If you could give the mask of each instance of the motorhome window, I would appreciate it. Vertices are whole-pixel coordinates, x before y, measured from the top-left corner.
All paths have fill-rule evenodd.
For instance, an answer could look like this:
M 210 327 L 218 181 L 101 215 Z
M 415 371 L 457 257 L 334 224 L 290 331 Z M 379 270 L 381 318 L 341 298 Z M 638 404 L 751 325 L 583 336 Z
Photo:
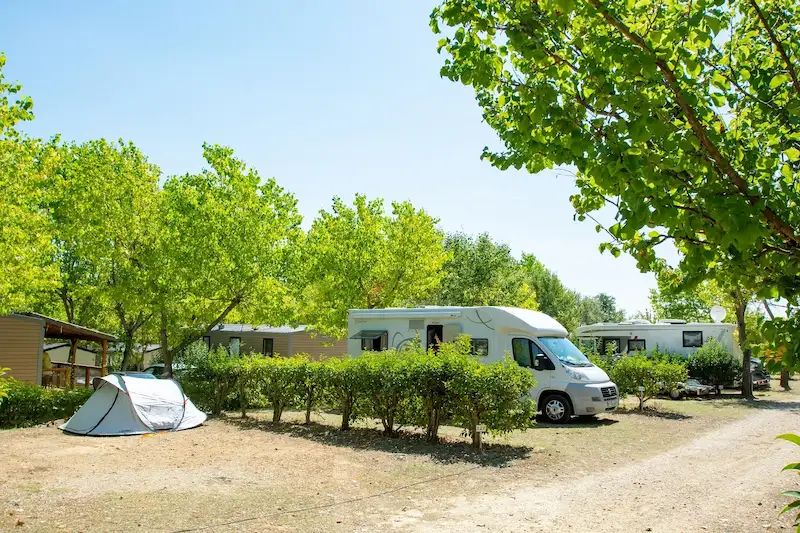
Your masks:
M 488 356 L 489 347 L 489 343 L 488 339 L 473 338 L 471 341 L 472 347 L 472 355 L 481 356 Z
M 619 343 L 619 339 L 607 338 L 602 339 L 602 355 L 612 355 L 620 353 Z
M 361 351 L 379 351 L 388 349 L 388 332 L 385 330 L 363 330 L 350 337 L 350 339 L 361 339 Z
M 512 339 L 512 346 L 513 356 L 515 360 L 520 366 L 532 368 L 531 347 L 531 343 L 529 339 L 517 338 Z
M 695 347 L 699 347 L 703 346 L 703 331 L 683 331 L 683 347 L 690 348 Z
M 262 344 L 262 352 L 264 356 L 268 356 L 270 357 L 274 356 L 274 340 L 271 338 L 264 338 Z
M 646 351 L 646 343 L 645 339 L 628 339 L 628 352 L 639 351 Z
M 564 337 L 539 337 L 538 339 L 544 346 L 548 350 L 562 363 L 566 365 L 579 367 L 592 366 L 592 364 L 586 356 L 568 339 Z
M 240 352 L 241 338 L 237 337 L 229 337 L 229 351 L 231 355 L 237 356 Z

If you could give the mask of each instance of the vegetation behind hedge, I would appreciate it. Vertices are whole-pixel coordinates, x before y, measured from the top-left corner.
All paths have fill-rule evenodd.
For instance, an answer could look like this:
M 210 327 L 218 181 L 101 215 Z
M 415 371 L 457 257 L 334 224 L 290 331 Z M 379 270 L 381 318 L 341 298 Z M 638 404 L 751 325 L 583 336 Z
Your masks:
M 487 366 L 471 355 L 471 345 L 467 336 L 454 342 L 441 345 L 438 353 L 427 352 L 417 343 L 401 351 L 368 352 L 357 358 L 333 359 L 320 363 L 311 361 L 306 357 L 266 358 L 258 354 L 231 358 L 222 348 L 209 351 L 197 346 L 186 359 L 187 369 L 181 378 L 185 391 L 199 407 L 218 413 L 237 406 L 245 413 L 248 406 L 273 408 L 273 422 L 279 422 L 285 408 L 304 410 L 308 423 L 312 411 L 320 409 L 342 412 L 342 429 L 348 429 L 351 422 L 360 419 L 375 419 L 380 421 L 387 435 L 396 435 L 402 426 L 424 427 L 429 441 L 438 441 L 438 426 L 447 419 L 463 428 L 477 446 L 481 445 L 477 425 L 485 425 L 488 432 L 498 434 L 532 427 L 536 404 L 528 395 L 535 382 L 532 374 L 509 359 Z
M 90 388 L 82 388 L 71 390 L 54 389 L 44 388 L 38 385 L 22 382 L 12 379 L 7 379 L 4 385 L 7 395 L 0 404 L 0 427 L 25 427 L 71 417 L 95 391 Z

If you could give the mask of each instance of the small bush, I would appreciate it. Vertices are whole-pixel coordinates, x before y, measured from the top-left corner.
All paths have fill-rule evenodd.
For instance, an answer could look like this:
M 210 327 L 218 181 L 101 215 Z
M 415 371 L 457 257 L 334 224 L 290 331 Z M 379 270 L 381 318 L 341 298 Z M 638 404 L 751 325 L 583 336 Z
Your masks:
M 7 387 L 5 400 L 0 405 L 0 427 L 25 427 L 71 417 L 94 392 L 92 388 L 83 388 L 71 390 L 49 389 L 33 384 L 21 382 L 13 379 L 8 379 L 5 385 Z
M 687 368 L 690 375 L 704 383 L 716 386 L 718 391 L 720 386 L 734 381 L 741 372 L 741 363 L 716 340 L 711 339 L 690 355 L 687 361 Z
M 217 347 L 209 351 L 202 343 L 197 343 L 186 351 L 181 362 L 185 364 L 186 368 L 179 378 L 185 393 L 200 409 L 208 411 L 215 415 L 219 415 L 222 411 L 239 404 L 237 386 L 239 376 L 242 370 L 241 358 L 231 358 L 223 347 Z
M 366 400 L 364 394 L 365 388 L 364 383 L 366 372 L 365 361 L 361 358 L 348 358 L 341 359 L 334 358 L 324 362 L 324 370 L 328 383 L 323 393 L 325 397 L 325 405 L 340 412 L 342 417 L 341 430 L 350 430 L 350 424 L 362 416 L 363 412 L 362 408 Z
M 660 361 L 655 361 L 640 353 L 630 356 L 621 358 L 615 363 L 613 373 L 613 380 L 622 396 L 629 395 L 635 395 L 639 400 L 639 410 L 643 409 L 644 403 L 660 392 L 668 392 L 674 389 L 678 383 L 685 380 L 687 376 L 687 370 L 683 364 Z

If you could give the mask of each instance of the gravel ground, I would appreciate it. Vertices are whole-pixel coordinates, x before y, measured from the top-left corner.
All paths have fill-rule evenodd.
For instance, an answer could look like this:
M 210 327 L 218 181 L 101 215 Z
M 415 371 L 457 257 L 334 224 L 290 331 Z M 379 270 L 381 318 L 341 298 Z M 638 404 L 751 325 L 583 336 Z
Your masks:
M 689 443 L 654 457 L 613 469 L 542 486 L 535 485 L 473 498 L 456 498 L 444 512 L 426 512 L 414 508 L 389 520 L 398 530 L 419 533 L 519 532 L 622 532 L 651 531 L 655 533 L 693 531 L 749 533 L 790 529 L 791 519 L 786 515 L 779 519 L 777 514 L 786 500 L 778 495 L 783 490 L 798 489 L 797 476 L 779 472 L 786 463 L 798 461 L 797 447 L 773 437 L 782 433 L 800 431 L 800 415 L 791 409 L 757 410 L 743 419 L 706 434 Z

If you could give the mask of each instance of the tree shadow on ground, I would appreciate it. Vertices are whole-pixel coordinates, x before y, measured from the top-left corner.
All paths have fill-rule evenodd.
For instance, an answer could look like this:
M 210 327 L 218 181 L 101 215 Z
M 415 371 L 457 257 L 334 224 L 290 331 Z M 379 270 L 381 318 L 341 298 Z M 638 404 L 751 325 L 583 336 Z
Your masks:
M 645 406 L 643 410 L 636 408 L 621 407 L 616 410 L 615 413 L 621 415 L 634 415 L 674 420 L 684 420 L 693 418 L 691 415 L 663 409 L 658 409 L 651 407 Z
M 256 417 L 241 418 L 224 416 L 219 419 L 226 423 L 243 430 L 259 430 L 306 439 L 323 444 L 360 450 L 373 450 L 391 453 L 428 456 L 437 462 L 448 464 L 465 462 L 488 466 L 501 467 L 507 466 L 513 461 L 528 458 L 532 451 L 531 447 L 496 443 L 484 444 L 483 453 L 473 450 L 468 442 L 451 440 L 441 436 L 439 444 L 433 444 L 426 441 L 424 435 L 407 431 L 401 431 L 398 437 L 387 437 L 379 429 L 356 427 L 343 431 L 334 426 L 313 422 L 309 425 L 287 422 L 276 423 Z

